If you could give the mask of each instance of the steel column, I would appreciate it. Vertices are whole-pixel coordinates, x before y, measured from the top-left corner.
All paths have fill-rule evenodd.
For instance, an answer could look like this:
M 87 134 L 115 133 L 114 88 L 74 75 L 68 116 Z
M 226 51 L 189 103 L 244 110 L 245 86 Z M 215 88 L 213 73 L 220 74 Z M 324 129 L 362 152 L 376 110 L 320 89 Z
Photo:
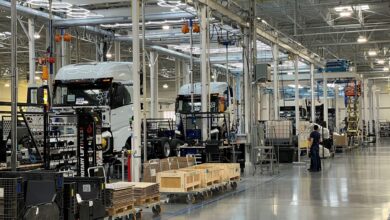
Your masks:
M 17 144 L 18 146 L 17 139 L 17 112 L 18 104 L 17 106 L 18 98 L 18 82 L 17 59 L 17 19 L 16 0 L 11 0 L 11 72 L 12 81 L 11 86 L 11 98 L 12 102 L 11 107 L 11 143 L 12 147 L 11 158 L 11 167 L 12 171 L 16 171 L 17 167 Z
M 297 56 L 296 55 L 294 64 L 295 76 L 295 120 L 296 127 L 295 129 L 297 137 L 299 135 L 300 121 L 300 106 L 299 87 L 299 68 L 298 70 L 299 57 Z M 300 155 L 300 147 L 298 147 L 298 155 Z M 298 156 L 298 162 L 300 162 L 300 156 Z
M 335 125 L 335 129 L 333 129 L 337 132 L 339 132 L 340 115 L 340 110 L 340 106 L 338 102 L 339 102 L 339 86 L 337 85 L 335 85 L 335 123 L 336 121 Z
M 201 111 L 204 112 L 209 112 L 208 107 L 208 98 L 209 100 L 208 94 L 209 78 L 208 74 L 207 57 L 207 48 L 209 48 L 207 41 L 208 36 L 207 32 L 208 32 L 207 8 L 205 5 L 201 5 L 200 14 L 201 12 L 201 48 L 203 48 L 201 51 L 201 92 Z M 208 129 L 207 122 L 209 121 L 205 117 L 202 121 L 202 137 L 203 141 L 207 140 L 208 138 Z
M 134 113 L 132 145 L 132 151 L 133 155 L 132 162 L 132 173 L 133 181 L 138 182 L 140 179 L 141 157 L 141 148 L 140 150 L 141 142 L 141 110 L 140 87 L 140 52 L 139 25 L 140 9 L 139 0 L 132 0 L 132 18 L 134 22 L 132 27 L 133 45 L 132 44 L 133 49 L 132 53 L 133 59 L 133 88 L 133 105 Z
M 314 82 L 314 64 L 310 64 L 310 82 L 311 98 L 311 121 L 314 123 L 316 121 L 315 110 L 316 105 L 315 104 L 315 100 L 314 89 L 315 91 Z
M 30 18 L 28 20 L 28 25 L 29 43 L 29 84 L 30 86 L 35 85 L 35 43 L 35 38 L 34 36 L 35 34 L 34 19 Z
M 274 120 L 278 120 L 279 118 L 280 111 L 279 106 L 279 67 L 278 69 L 279 61 L 279 49 L 277 44 L 273 44 L 272 46 L 273 58 L 273 88 L 274 106 Z
M 181 83 L 181 77 L 182 79 L 181 72 L 181 62 L 180 60 L 176 58 L 175 61 L 175 69 L 176 85 L 176 92 L 178 93 L 180 88 L 182 84 Z
M 324 73 L 323 84 L 323 98 L 324 106 L 323 113 L 324 117 L 323 118 L 326 123 L 327 127 L 326 125 L 327 129 L 329 127 L 328 124 L 328 90 L 327 81 L 328 83 L 326 76 L 325 78 L 325 74 Z
M 158 84 L 159 86 L 158 79 L 158 54 L 154 51 L 150 51 L 150 84 L 151 98 L 150 113 L 150 117 L 153 118 L 157 118 L 158 116 Z
M 367 135 L 368 133 L 368 128 L 369 114 L 368 109 L 369 109 L 368 92 L 369 89 L 368 84 L 368 79 L 364 79 L 363 82 L 363 109 L 364 107 L 363 112 L 365 131 Z
M 250 92 L 250 87 L 251 85 L 250 80 L 249 65 L 251 65 L 249 60 L 250 52 L 250 44 L 249 29 L 245 29 L 244 32 L 244 49 L 243 47 L 244 54 L 243 61 L 244 65 L 243 69 L 244 81 L 244 127 L 245 125 L 244 133 L 248 136 L 249 136 L 250 132 L 250 111 L 251 107 L 250 102 L 251 104 L 250 97 L 251 97 Z M 247 138 L 248 141 L 248 137 Z

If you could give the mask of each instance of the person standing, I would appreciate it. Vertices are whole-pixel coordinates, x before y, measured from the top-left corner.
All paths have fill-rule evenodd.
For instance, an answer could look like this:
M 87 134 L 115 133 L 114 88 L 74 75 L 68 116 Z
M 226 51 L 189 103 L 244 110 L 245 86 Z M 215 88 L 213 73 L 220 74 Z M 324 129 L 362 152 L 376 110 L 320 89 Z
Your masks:
M 318 125 L 314 125 L 314 130 L 315 131 L 311 132 L 309 140 L 310 142 L 310 148 L 311 160 L 310 167 L 308 170 L 311 172 L 317 172 L 321 170 L 321 161 L 319 153 L 319 147 L 320 143 L 321 135 L 318 130 L 319 130 L 319 126 Z

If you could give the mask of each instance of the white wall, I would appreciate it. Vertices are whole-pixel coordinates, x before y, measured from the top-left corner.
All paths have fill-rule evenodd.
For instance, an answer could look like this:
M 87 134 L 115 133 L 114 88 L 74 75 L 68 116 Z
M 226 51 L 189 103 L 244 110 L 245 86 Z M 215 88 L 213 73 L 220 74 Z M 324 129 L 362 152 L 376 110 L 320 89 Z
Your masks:
M 380 93 L 379 96 L 379 113 L 378 120 L 383 120 L 390 121 L 390 93 L 386 93 L 388 92 L 384 93 Z

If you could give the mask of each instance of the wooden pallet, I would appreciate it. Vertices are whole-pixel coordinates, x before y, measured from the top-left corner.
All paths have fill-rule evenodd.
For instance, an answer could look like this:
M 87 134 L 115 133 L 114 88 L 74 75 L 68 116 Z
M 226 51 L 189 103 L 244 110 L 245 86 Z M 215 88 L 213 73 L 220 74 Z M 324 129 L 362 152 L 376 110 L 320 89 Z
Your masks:
M 156 194 L 158 195 L 149 196 L 144 198 L 140 198 L 135 201 L 135 205 L 137 206 L 146 205 L 154 203 L 160 202 L 160 194 Z
M 200 188 L 201 182 L 201 171 L 197 170 L 172 170 L 170 171 L 166 171 L 158 173 L 157 177 L 157 181 L 160 185 L 160 192 L 188 192 L 198 188 Z
M 111 207 L 106 209 L 107 215 L 110 216 L 115 216 L 125 212 L 128 212 L 134 210 L 134 202 L 133 204 L 129 204 L 122 206 Z

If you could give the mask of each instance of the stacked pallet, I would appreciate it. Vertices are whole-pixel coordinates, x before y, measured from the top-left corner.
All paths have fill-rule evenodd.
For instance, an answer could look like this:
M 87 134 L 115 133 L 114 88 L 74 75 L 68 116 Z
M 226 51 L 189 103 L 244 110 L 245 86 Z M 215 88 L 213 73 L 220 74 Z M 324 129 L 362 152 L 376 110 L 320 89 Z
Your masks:
M 135 182 L 130 183 L 133 185 L 135 205 L 137 206 L 155 203 L 160 201 L 160 195 L 159 184 L 155 183 Z
M 105 194 L 107 208 L 106 210 L 108 214 L 108 216 L 114 216 L 125 212 L 132 211 L 134 208 L 134 189 L 132 184 L 127 182 L 116 182 L 118 183 L 107 184 Z

